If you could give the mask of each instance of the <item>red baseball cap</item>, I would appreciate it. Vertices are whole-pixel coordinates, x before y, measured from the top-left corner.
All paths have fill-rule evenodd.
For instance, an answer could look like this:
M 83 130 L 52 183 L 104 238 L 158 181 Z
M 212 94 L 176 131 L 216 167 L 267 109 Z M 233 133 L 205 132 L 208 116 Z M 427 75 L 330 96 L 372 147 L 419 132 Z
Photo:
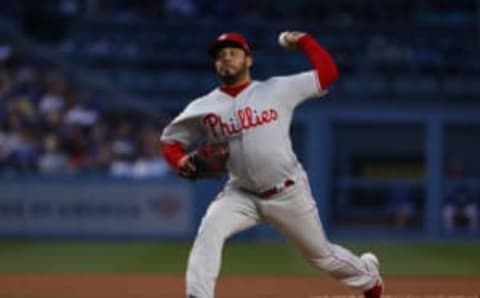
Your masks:
M 243 49 L 249 56 L 251 53 L 250 47 L 246 38 L 240 34 L 235 32 L 227 32 L 229 33 L 224 33 L 220 35 L 213 41 L 209 44 L 208 49 L 208 55 L 215 59 L 217 53 L 221 48 L 229 46 L 232 47 L 237 47 Z

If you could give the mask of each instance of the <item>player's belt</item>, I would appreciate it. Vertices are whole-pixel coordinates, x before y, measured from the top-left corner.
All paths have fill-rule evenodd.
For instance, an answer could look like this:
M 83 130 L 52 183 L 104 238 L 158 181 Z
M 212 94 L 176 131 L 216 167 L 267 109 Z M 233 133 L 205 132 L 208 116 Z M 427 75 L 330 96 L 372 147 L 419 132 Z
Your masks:
M 283 183 L 276 186 L 272 188 L 257 194 L 259 196 L 262 198 L 267 199 L 271 197 L 276 194 L 280 193 L 281 192 L 285 189 L 295 184 L 294 180 L 288 179 L 283 182 Z

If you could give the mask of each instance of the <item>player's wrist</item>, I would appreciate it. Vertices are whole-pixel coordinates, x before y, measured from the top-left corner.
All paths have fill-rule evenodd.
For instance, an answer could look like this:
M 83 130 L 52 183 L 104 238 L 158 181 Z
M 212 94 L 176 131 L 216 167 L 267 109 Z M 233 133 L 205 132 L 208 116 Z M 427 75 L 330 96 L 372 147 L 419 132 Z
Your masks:
M 302 50 L 305 51 L 308 46 L 313 42 L 315 42 L 315 39 L 309 34 L 307 33 L 300 38 L 299 39 L 297 43 L 297 47 Z

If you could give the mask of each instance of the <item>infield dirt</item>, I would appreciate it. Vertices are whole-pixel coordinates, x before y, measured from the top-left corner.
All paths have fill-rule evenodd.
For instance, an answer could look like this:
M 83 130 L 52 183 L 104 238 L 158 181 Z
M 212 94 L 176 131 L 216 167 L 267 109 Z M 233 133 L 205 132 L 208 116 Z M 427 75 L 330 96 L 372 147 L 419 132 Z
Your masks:
M 165 298 L 185 298 L 183 276 L 174 275 L 52 275 L 4 274 L 0 277 L 0 298 Z M 333 297 L 337 298 L 358 296 L 361 294 L 345 287 L 337 281 L 331 278 L 307 276 L 303 277 L 295 276 L 234 276 L 229 275 L 220 277 L 217 287 L 217 298 L 224 298 L 320 298 Z M 403 277 L 388 277 L 386 281 L 385 297 L 406 297 L 411 298 L 418 297 L 441 298 L 454 297 L 480 297 L 480 278 L 436 277 L 427 278 Z

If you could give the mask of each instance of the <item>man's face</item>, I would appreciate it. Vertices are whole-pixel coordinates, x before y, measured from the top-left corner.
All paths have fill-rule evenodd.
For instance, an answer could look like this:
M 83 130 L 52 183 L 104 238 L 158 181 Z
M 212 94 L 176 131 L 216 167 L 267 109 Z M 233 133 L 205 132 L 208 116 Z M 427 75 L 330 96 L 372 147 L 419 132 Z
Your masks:
M 249 69 L 252 64 L 252 60 L 250 56 L 246 54 L 244 50 L 239 48 L 233 47 L 224 47 L 218 51 L 217 55 L 215 59 L 215 68 L 218 74 L 222 80 L 227 84 L 233 84 L 245 78 L 245 76 L 249 73 Z

